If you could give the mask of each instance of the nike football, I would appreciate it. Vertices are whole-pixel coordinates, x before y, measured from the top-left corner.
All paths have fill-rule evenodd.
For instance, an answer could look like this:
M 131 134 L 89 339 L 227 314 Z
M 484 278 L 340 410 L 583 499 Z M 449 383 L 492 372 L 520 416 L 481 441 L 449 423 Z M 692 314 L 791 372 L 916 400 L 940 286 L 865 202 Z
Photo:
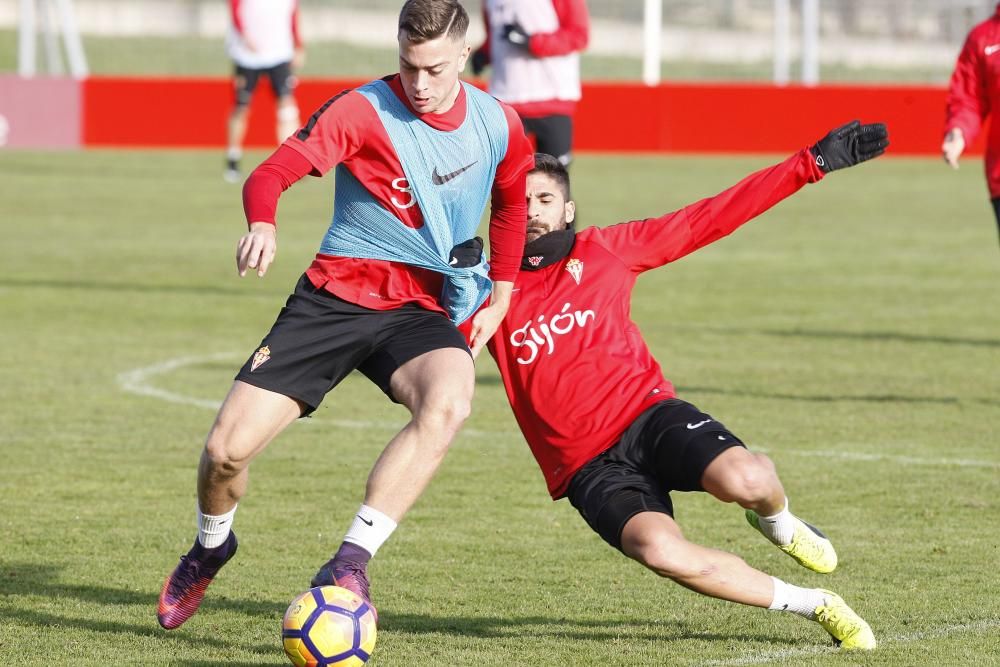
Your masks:
M 374 611 L 361 597 L 344 588 L 333 586 L 323 586 L 310 589 L 293 600 L 283 618 L 282 637 L 284 651 L 296 667 L 359 667 L 368 661 L 376 641 L 376 623 Z

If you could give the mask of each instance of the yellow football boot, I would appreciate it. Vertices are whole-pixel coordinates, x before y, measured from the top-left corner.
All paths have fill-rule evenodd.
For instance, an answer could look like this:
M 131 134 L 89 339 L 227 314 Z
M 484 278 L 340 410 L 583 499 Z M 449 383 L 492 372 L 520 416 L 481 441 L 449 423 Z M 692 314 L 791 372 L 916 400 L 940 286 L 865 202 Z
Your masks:
M 873 633 L 868 623 L 849 607 L 839 595 L 824 589 L 820 589 L 824 595 L 824 604 L 818 607 L 815 611 L 817 622 L 834 638 L 835 642 L 841 649 L 860 650 L 872 650 L 876 648 L 877 643 Z
M 804 567 L 819 573 L 830 573 L 836 568 L 838 560 L 836 552 L 832 544 L 823 533 L 813 526 L 793 516 L 795 524 L 793 536 L 791 543 L 787 545 L 775 545 L 789 555 Z M 751 510 L 746 510 L 746 517 L 751 526 L 760 531 L 759 516 Z

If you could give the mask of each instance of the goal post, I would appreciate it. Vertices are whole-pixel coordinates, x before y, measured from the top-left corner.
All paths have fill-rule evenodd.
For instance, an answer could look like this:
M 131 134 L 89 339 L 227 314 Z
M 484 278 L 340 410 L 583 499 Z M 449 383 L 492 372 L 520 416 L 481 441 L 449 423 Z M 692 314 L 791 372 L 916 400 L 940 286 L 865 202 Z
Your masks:
M 23 78 L 34 78 L 38 73 L 37 53 L 38 49 L 38 32 L 42 33 L 48 75 L 62 75 L 64 71 L 62 54 L 64 49 L 67 58 L 69 74 L 78 80 L 89 76 L 89 69 L 76 17 L 73 0 L 20 0 L 18 28 L 18 74 Z M 60 36 L 63 49 L 59 48 Z

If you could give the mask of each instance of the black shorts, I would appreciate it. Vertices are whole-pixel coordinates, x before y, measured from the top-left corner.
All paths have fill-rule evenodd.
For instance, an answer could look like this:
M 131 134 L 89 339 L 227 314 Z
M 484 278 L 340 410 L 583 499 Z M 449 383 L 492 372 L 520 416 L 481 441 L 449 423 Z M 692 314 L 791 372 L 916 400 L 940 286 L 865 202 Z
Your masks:
M 681 399 L 671 399 L 656 404 L 641 414 L 623 434 L 619 442 L 587 463 L 571 479 L 566 496 L 595 532 L 615 548 L 621 550 L 621 534 L 626 523 L 639 512 L 649 511 L 674 515 L 669 491 L 702 491 L 701 478 L 708 465 L 724 451 L 732 446 L 744 446 L 742 442 L 719 422 Z
M 564 165 L 568 165 L 572 159 L 572 147 L 573 125 L 571 116 L 565 115 L 553 115 L 535 118 L 523 118 L 522 122 L 526 133 L 535 134 L 537 152 L 545 153 L 557 158 Z
M 234 86 L 237 106 L 247 106 L 250 102 L 261 75 L 268 76 L 274 95 L 278 98 L 289 96 L 293 93 L 296 83 L 296 78 L 292 73 L 290 61 L 268 68 L 260 69 L 246 68 L 236 64 L 234 72 Z
M 304 416 L 314 411 L 328 392 L 354 370 L 359 370 L 394 401 L 390 386 L 391 375 L 403 364 L 429 351 L 453 347 L 469 351 L 465 338 L 445 315 L 410 304 L 391 310 L 373 310 L 342 300 L 323 289 L 314 287 L 309 279 L 303 275 L 267 335 L 236 376 L 236 380 L 291 397 L 305 404 Z

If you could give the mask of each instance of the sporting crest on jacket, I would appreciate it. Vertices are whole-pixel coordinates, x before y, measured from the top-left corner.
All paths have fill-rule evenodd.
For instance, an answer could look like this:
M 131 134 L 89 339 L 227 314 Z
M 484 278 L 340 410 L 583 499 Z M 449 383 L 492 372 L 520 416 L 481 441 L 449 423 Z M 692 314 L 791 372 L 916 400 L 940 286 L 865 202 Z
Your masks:
M 572 276 L 577 284 L 580 284 L 583 272 L 584 264 L 580 259 L 571 258 L 567 263 L 565 268 Z

